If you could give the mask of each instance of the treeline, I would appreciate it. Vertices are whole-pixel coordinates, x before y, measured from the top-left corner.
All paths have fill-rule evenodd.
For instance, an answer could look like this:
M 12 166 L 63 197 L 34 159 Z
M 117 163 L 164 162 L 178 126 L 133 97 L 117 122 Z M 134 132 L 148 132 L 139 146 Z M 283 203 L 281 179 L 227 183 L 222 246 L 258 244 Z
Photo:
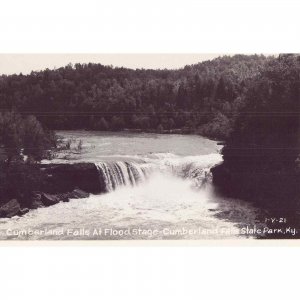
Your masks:
M 76 64 L 53 70 L 48 69 L 38 72 L 33 72 L 29 75 L 1 75 L 0 80 L 0 110 L 13 110 L 28 115 L 33 114 L 47 127 L 51 129 L 74 129 L 107 130 L 138 129 L 146 131 L 153 131 L 162 132 L 176 129 L 186 133 L 193 132 L 214 138 L 222 139 L 227 138 L 231 131 L 236 114 L 244 104 L 244 96 L 250 85 L 253 78 L 259 74 L 266 63 L 275 59 L 261 55 L 236 55 L 221 57 L 177 70 L 153 70 L 116 68 L 99 64 Z

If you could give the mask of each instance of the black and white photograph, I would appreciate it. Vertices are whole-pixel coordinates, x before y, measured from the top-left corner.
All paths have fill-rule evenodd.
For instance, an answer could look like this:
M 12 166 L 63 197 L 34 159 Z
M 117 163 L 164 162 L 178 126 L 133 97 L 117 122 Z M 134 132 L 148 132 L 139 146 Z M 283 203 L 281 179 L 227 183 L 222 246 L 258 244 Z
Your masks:
M 300 2 L 296 0 L 108 0 L 54 0 L 50 1 L 28 0 L 0 1 L 0 265 L 1 299 L 36 300 L 70 299 L 109 300 L 246 299 L 295 299 L 298 293 L 300 230 L 300 64 L 299 20 Z
M 298 239 L 300 219 L 300 55 L 287 53 L 275 54 L 0 54 L 0 240 L 205 240 L 234 239 Z

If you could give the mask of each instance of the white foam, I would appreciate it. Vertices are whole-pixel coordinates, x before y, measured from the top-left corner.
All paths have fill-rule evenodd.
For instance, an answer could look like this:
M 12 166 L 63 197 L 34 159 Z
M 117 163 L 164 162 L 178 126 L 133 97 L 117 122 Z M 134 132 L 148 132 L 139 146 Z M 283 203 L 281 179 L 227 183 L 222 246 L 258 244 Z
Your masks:
M 232 222 L 223 221 L 214 216 L 212 210 L 217 209 L 218 205 L 212 200 L 213 196 L 208 189 L 194 190 L 191 188 L 192 182 L 189 180 L 185 180 L 169 175 L 157 172 L 152 174 L 151 178 L 138 186 L 125 186 L 113 192 L 101 195 L 93 195 L 86 199 L 76 199 L 72 200 L 68 203 L 60 203 L 51 207 L 34 210 L 22 217 L 4 220 L 0 224 L 0 230 L 7 230 L 8 228 L 12 230 L 24 230 L 29 229 L 40 230 L 44 229 L 53 230 L 79 228 L 91 229 L 96 228 L 106 228 L 121 229 L 133 228 L 156 229 L 162 232 L 154 238 L 172 238 L 172 236 L 168 236 L 163 233 L 163 229 L 176 229 L 181 228 L 194 229 L 213 230 L 224 227 L 235 228 L 236 224 Z M 182 235 L 174 238 L 185 238 L 189 239 L 204 238 L 225 238 L 225 235 L 211 234 L 206 236 L 194 235 Z M 106 238 L 104 237 L 75 237 L 65 235 L 52 237 L 59 239 L 94 238 Z M 22 238 L 37 239 L 47 237 L 41 236 L 21 237 Z M 137 236 L 129 238 L 153 238 Z M 114 238 L 124 238 L 121 235 Z

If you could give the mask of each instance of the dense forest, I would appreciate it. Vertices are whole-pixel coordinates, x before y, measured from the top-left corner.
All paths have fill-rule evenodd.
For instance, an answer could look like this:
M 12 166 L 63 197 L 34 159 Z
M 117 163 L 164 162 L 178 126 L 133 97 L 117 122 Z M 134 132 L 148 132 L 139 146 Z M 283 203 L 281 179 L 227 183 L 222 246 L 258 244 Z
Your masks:
M 153 70 L 116 68 L 99 64 L 75 64 L 53 70 L 48 69 L 38 72 L 33 72 L 29 75 L 1 75 L 0 80 L 0 110 L 13 110 L 23 114 L 34 114 L 48 129 L 74 129 L 107 130 L 138 129 L 143 131 L 197 133 L 213 138 L 223 139 L 229 136 L 236 114 L 243 105 L 245 92 L 248 88 L 252 78 L 256 76 L 272 58 L 261 55 L 237 55 L 222 57 L 188 66 L 178 70 Z

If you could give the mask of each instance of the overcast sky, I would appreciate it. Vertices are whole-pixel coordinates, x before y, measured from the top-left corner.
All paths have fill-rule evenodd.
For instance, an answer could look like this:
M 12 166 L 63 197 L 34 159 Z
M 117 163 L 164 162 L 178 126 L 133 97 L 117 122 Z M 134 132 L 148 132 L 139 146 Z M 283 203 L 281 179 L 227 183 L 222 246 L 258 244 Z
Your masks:
M 38 71 L 47 68 L 52 69 L 67 65 L 69 63 L 100 63 L 104 65 L 122 66 L 135 69 L 136 68 L 143 68 L 162 69 L 166 68 L 171 69 L 183 67 L 188 64 L 194 64 L 206 60 L 212 59 L 221 55 L 222 54 L 0 54 L 0 74 L 18 74 L 20 73 L 27 74 L 33 71 Z

